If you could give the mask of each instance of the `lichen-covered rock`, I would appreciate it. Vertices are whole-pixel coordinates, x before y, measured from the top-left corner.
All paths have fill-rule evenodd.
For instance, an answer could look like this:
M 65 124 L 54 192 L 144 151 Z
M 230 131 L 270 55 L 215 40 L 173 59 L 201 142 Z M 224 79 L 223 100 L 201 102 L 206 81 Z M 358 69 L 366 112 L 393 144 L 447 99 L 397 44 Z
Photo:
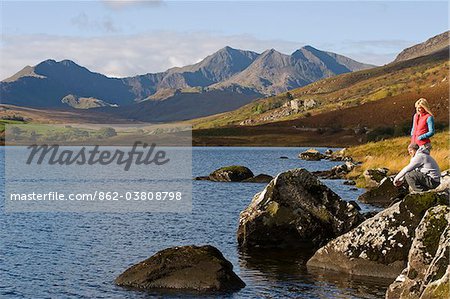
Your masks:
M 380 182 L 387 176 L 389 170 L 386 168 L 379 168 L 375 169 L 368 169 L 363 172 L 363 176 L 364 176 L 366 182 L 366 186 L 369 188 L 373 188 L 377 187 Z
M 427 285 L 423 292 L 421 296 L 421 299 L 433 299 L 450 298 L 450 266 L 448 266 L 446 271 L 443 277 L 432 282 Z
M 115 283 L 120 286 L 149 290 L 166 289 L 205 292 L 216 292 L 236 290 L 245 287 L 245 283 L 234 273 L 232 264 L 224 258 L 221 252 L 217 248 L 207 245 L 205 246 L 183 246 L 170 248 L 160 251 L 151 257 L 131 267 L 116 278 Z
M 393 200 L 398 198 L 402 199 L 408 192 L 408 188 L 404 185 L 397 187 L 393 185 L 393 179 L 386 177 L 380 182 L 379 186 L 376 187 L 367 191 L 363 194 L 358 197 L 358 200 L 361 202 L 371 204 L 377 206 L 384 207 L 388 207 L 393 201 Z
M 450 242 L 450 207 L 442 205 L 429 209 L 418 226 L 415 231 L 415 235 L 408 257 L 408 265 L 389 288 L 386 294 L 386 299 L 427 298 L 450 298 L 448 288 L 446 297 L 434 297 L 430 295 L 438 289 L 439 285 L 445 284 L 445 281 L 435 282 L 442 279 L 449 266 Z M 443 279 L 447 279 L 447 287 L 448 285 L 448 278 Z M 427 293 L 424 292 L 428 288 Z
M 326 157 L 318 151 L 314 149 L 308 149 L 308 150 L 299 154 L 299 158 L 303 160 L 312 161 L 319 161 L 324 158 Z
M 241 182 L 258 183 L 266 183 L 266 184 L 270 182 L 273 178 L 272 176 L 265 174 L 260 174 L 253 177 L 244 180 Z
M 436 205 L 446 203 L 448 199 L 446 193 L 425 192 L 423 193 L 409 194 L 403 200 L 380 212 L 373 217 L 366 220 L 353 230 L 333 240 L 318 250 L 306 264 L 310 267 L 317 267 L 359 275 L 396 278 L 405 267 L 409 252 L 416 229 L 427 209 Z
M 237 232 L 239 245 L 246 248 L 259 247 L 281 247 L 300 246 L 318 248 L 331 239 L 348 231 L 362 221 L 362 217 L 355 206 L 342 200 L 339 196 L 318 180 L 318 178 L 304 169 L 294 169 L 279 174 L 269 183 L 263 191 L 255 195 L 250 205 L 240 214 L 239 227 Z
M 434 190 L 437 191 L 445 191 L 448 193 L 450 193 L 450 170 L 447 170 L 441 173 L 441 180 L 440 185 Z

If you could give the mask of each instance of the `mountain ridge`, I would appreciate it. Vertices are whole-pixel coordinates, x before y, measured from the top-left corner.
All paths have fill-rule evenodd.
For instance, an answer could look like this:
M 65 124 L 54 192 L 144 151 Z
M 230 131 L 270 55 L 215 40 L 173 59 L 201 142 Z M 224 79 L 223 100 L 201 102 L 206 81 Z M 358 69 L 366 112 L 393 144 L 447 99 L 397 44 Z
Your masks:
M 149 115 L 158 115 L 154 109 L 170 110 L 182 106 L 180 96 L 190 99 L 186 101 L 195 105 L 194 97 L 200 99 L 207 111 L 200 111 L 203 107 L 196 107 L 197 112 L 191 111 L 185 115 L 192 117 L 228 111 L 250 102 L 257 98 L 271 95 L 314 82 L 320 79 L 355 70 L 373 67 L 338 54 L 322 51 L 309 46 L 301 48 L 290 55 L 279 52 L 274 49 L 269 49 L 261 53 L 245 50 L 236 49 L 226 46 L 194 64 L 181 67 L 170 68 L 164 72 L 153 73 L 121 78 L 112 78 L 99 73 L 93 72 L 71 60 L 66 59 L 58 62 L 52 59 L 45 60 L 33 67 L 26 67 L 0 83 L 2 103 L 30 107 L 53 108 L 79 108 L 75 101 L 62 100 L 67 96 L 83 99 L 96 99 L 97 103 L 108 103 L 108 105 L 125 107 L 137 104 L 140 109 L 153 109 Z M 139 105 L 148 101 L 172 101 L 172 103 L 153 105 Z M 181 113 L 175 113 L 179 116 L 175 119 L 168 117 L 162 121 L 185 119 Z M 82 107 L 101 109 L 100 105 L 87 105 Z M 218 106 L 214 107 L 214 100 Z M 212 102 L 205 103 L 207 99 Z
M 449 46 L 449 37 L 450 31 L 447 31 L 440 34 L 434 36 L 421 43 L 412 46 L 405 49 L 396 56 L 394 62 L 398 62 L 422 56 L 428 55 L 441 50 Z

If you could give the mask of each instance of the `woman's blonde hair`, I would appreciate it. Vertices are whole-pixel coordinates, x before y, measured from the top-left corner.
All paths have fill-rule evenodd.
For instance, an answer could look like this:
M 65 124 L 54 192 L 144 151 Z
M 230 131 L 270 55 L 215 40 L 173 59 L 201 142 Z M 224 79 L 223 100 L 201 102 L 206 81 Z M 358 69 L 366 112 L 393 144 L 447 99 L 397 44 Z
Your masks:
M 415 108 L 421 107 L 431 115 L 433 115 L 431 111 L 430 106 L 428 102 L 425 98 L 419 98 L 415 103 Z

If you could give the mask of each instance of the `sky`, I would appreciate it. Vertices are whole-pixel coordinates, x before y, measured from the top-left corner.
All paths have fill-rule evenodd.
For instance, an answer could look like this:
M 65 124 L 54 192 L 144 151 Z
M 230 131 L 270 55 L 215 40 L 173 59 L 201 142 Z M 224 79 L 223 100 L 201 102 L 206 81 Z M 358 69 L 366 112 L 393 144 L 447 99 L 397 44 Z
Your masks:
M 381 1 L 326 1 L 227 1 L 166 1 L 162 0 L 148 1 L 106 1 L 102 0 L 80 1 L 16 1 L 1 1 L 0 79 L 7 78 L 27 65 L 35 65 L 46 59 L 64 60 L 69 59 L 91 70 L 113 77 L 123 77 L 163 71 L 171 67 L 182 66 L 195 63 L 225 46 L 258 52 L 273 48 L 285 54 L 290 54 L 305 45 L 311 45 L 316 48 L 341 54 L 362 62 L 383 65 L 391 61 L 402 50 L 449 29 L 448 2 L 412 1 L 387 2 Z

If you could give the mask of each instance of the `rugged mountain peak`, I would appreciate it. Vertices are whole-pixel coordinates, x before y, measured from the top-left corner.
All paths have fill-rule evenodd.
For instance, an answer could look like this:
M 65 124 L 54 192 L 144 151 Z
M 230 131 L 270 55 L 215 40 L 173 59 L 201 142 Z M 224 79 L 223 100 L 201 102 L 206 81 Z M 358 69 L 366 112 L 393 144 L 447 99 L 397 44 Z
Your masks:
M 428 39 L 426 41 L 405 49 L 397 56 L 394 62 L 397 62 L 412 59 L 418 57 L 423 56 L 442 50 L 447 47 L 449 47 L 449 38 L 450 31 L 445 32 Z

